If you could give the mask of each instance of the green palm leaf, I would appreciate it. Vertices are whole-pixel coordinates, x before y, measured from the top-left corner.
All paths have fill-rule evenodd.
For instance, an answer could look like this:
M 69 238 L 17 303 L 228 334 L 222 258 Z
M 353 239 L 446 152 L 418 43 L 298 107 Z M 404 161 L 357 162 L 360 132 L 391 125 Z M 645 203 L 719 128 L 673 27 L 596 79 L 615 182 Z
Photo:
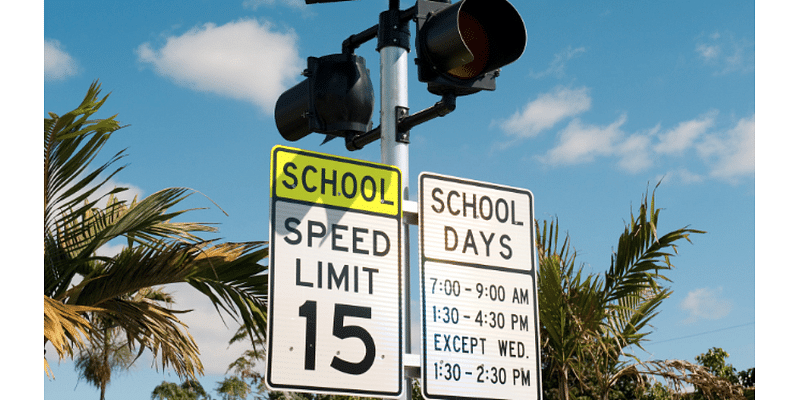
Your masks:
M 631 222 L 620 236 L 616 252 L 612 256 L 610 269 L 605 275 L 605 286 L 604 291 L 607 303 L 611 303 L 631 294 L 639 293 L 648 289 L 657 290 L 660 286 L 660 281 L 670 281 L 660 272 L 672 268 L 670 257 L 678 254 L 676 243 L 681 240 L 685 240 L 691 243 L 690 234 L 706 233 L 686 227 L 671 232 L 659 238 L 657 234 L 657 226 L 660 209 L 655 208 L 655 189 L 652 194 L 649 207 L 646 200 L 647 195 L 638 210 L 638 215 L 631 214 Z
M 45 118 L 44 127 L 44 183 L 45 230 L 52 225 L 54 216 L 58 208 L 74 208 L 79 213 L 91 207 L 80 208 L 76 207 L 87 199 L 106 182 L 123 168 L 121 167 L 111 173 L 101 183 L 91 184 L 108 168 L 123 157 L 122 151 L 117 153 L 108 162 L 86 173 L 89 165 L 95 158 L 113 132 L 121 128 L 118 122 L 112 117 L 100 120 L 89 120 L 89 117 L 98 111 L 108 97 L 98 100 L 100 85 L 95 81 L 91 86 L 86 96 L 78 108 L 62 116 L 49 112 L 50 118 Z
M 620 235 L 616 251 L 612 256 L 610 268 L 604 274 L 582 276 L 582 269 L 575 267 L 576 252 L 570 248 L 569 235 L 559 244 L 558 221 L 537 223 L 536 231 L 539 248 L 539 303 L 543 342 L 543 358 L 548 363 L 551 374 L 557 374 L 560 399 L 569 399 L 568 383 L 576 381 L 583 387 L 591 378 L 601 390 L 600 397 L 605 397 L 616 381 L 626 374 L 640 379 L 636 366 L 644 364 L 625 350 L 633 346 L 643 348 L 643 343 L 649 333 L 646 328 L 658 313 L 658 307 L 673 293 L 662 284 L 670 281 L 662 272 L 673 267 L 669 259 L 677 254 L 677 243 L 683 240 L 689 241 L 690 234 L 705 233 L 685 227 L 658 237 L 657 230 L 660 209 L 655 208 L 655 189 L 652 195 L 645 194 L 637 214 L 631 213 L 630 223 Z
M 187 188 L 168 188 L 129 203 L 115 196 L 126 188 L 116 188 L 101 192 L 99 188 L 124 167 L 112 168 L 123 156 L 121 151 L 95 169 L 90 166 L 113 132 L 121 128 L 115 117 L 90 121 L 108 97 L 99 98 L 100 86 L 95 82 L 78 108 L 62 116 L 50 113 L 44 122 L 44 167 L 45 181 L 44 256 L 45 342 L 54 344 L 59 359 L 74 354 L 73 349 L 91 346 L 102 333 L 91 321 L 103 321 L 103 326 L 121 330 L 129 347 L 139 351 L 150 350 L 164 368 L 172 367 L 179 376 L 193 376 L 203 371 L 197 345 L 178 316 L 188 311 L 173 310 L 156 303 L 168 300 L 162 296 L 142 296 L 142 293 L 157 293 L 152 288 L 173 283 L 187 283 L 207 296 L 220 314 L 224 312 L 241 321 L 250 337 L 264 337 L 266 330 L 266 267 L 258 263 L 269 255 L 266 242 L 236 243 L 219 243 L 203 239 L 198 234 L 217 231 L 211 224 L 172 221 L 192 209 L 172 210 L 195 191 Z M 97 256 L 98 250 L 112 241 L 124 239 L 128 246 L 112 257 Z M 100 207 L 100 200 L 105 197 L 105 205 Z

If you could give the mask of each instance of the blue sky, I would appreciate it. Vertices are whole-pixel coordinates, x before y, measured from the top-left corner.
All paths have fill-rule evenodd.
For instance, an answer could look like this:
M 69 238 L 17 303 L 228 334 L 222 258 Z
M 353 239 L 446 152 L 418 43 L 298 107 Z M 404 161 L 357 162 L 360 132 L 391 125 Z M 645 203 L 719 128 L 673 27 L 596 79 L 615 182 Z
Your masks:
M 633 207 L 661 181 L 656 193 L 657 206 L 663 208 L 659 228 L 663 233 L 686 226 L 708 232 L 692 237 L 693 244 L 682 243 L 669 276 L 673 293 L 652 323 L 654 330 L 642 359 L 690 359 L 716 346 L 730 353 L 728 361 L 740 370 L 755 366 L 756 230 L 755 137 L 755 6 L 753 2 L 707 1 L 638 2 L 518 1 L 513 2 L 526 24 L 529 42 L 521 58 L 501 71 L 496 90 L 459 98 L 455 112 L 411 130 L 410 161 L 411 194 L 416 197 L 416 177 L 424 171 L 525 188 L 534 194 L 536 219 L 558 218 L 562 229 L 567 230 L 587 272 L 603 273 Z M 200 194 L 186 204 L 209 209 L 195 212 L 193 220 L 219 222 L 219 236 L 230 242 L 268 239 L 269 149 L 278 144 L 379 162 L 381 150 L 377 142 L 358 152 L 348 152 L 340 139 L 321 146 L 320 134 L 289 144 L 278 135 L 273 116 L 275 99 L 300 80 L 306 57 L 339 53 L 343 39 L 374 25 L 387 0 L 367 0 L 306 6 L 299 0 L 219 1 L 125 2 L 118 1 L 44 2 L 44 112 L 66 113 L 77 105 L 94 79 L 111 95 L 100 113 L 128 125 L 109 142 L 108 155 L 127 147 L 126 169 L 116 177 L 116 184 L 130 187 L 130 195 L 145 196 L 165 187 L 186 186 L 201 192 L 225 210 L 227 216 Z M 235 327 L 225 328 L 208 302 L 180 287 L 174 287 L 180 307 L 196 309 L 185 318 L 200 346 L 207 375 L 202 381 L 210 390 L 242 349 L 226 347 Z M 109 399 L 146 398 L 161 380 L 178 381 L 174 374 L 152 372 L 147 354 L 130 374 L 111 381 Z M 71 362 L 49 359 L 57 380 L 43 380 L 46 400 L 96 396 L 96 390 L 76 381 Z M 439 100 L 417 81 L 413 47 L 409 56 L 409 105 L 413 113 Z M 374 40 L 356 50 L 367 62 L 376 92 L 375 126 L 379 125 L 379 59 Z M 414 2 L 403 0 L 400 7 L 409 8 Z

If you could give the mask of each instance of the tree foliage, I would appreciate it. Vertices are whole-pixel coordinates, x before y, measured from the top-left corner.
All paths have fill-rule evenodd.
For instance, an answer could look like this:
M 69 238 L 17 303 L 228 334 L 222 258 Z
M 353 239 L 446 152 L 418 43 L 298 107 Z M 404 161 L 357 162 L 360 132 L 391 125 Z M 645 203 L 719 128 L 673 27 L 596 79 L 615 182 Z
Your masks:
M 675 392 L 681 391 L 685 384 L 693 385 L 696 390 L 694 398 L 709 399 L 744 400 L 745 396 L 742 386 L 731 382 L 728 380 L 717 376 L 709 372 L 705 367 L 682 360 L 664 360 L 643 365 L 646 369 L 643 373 L 663 378 L 673 387 Z
M 212 399 L 208 395 L 205 390 L 199 382 L 195 380 L 185 380 L 180 386 L 175 383 L 164 381 L 154 389 L 151 395 L 151 400 L 208 400 Z
M 114 326 L 112 322 L 100 316 L 89 316 L 92 327 L 102 335 L 99 339 L 95 336 L 91 338 L 89 345 L 81 350 L 75 361 L 75 368 L 79 374 L 79 378 L 100 389 L 100 400 L 104 400 L 106 388 L 110 381 L 113 374 L 126 370 L 134 360 L 134 356 L 128 345 L 123 339 L 118 328 Z
M 257 263 L 269 255 L 266 242 L 226 243 L 202 239 L 199 235 L 217 231 L 211 224 L 173 221 L 189 211 L 172 209 L 195 192 L 186 188 L 170 188 L 159 191 L 141 200 L 128 202 L 116 196 L 126 188 L 103 189 L 103 185 L 124 168 L 115 166 L 124 156 L 124 150 L 116 153 L 106 162 L 96 165 L 94 161 L 113 133 L 122 128 L 115 116 L 103 119 L 91 119 L 109 97 L 99 98 L 100 84 L 94 81 L 78 108 L 63 115 L 52 113 L 44 121 L 44 344 L 51 343 L 59 359 L 73 357 L 76 351 L 90 351 L 94 343 L 103 343 L 107 326 L 118 330 L 129 349 L 138 351 L 136 357 L 149 350 L 164 368 L 173 368 L 180 377 L 193 377 L 203 371 L 197 345 L 178 316 L 187 311 L 173 310 L 158 300 L 140 294 L 152 288 L 173 283 L 187 283 L 207 297 L 222 315 L 222 311 L 241 321 L 251 337 L 265 337 L 267 289 L 266 267 Z M 115 256 L 99 256 L 100 248 L 119 238 L 128 245 Z M 52 375 L 45 357 L 45 372 Z
M 709 351 L 703 354 L 696 356 L 695 359 L 699 364 L 707 369 L 713 374 L 729 381 L 732 383 L 738 383 L 739 379 L 735 369 L 732 365 L 726 363 L 726 359 L 730 356 L 727 352 L 720 348 L 712 347 Z
M 251 391 L 249 383 L 243 381 L 237 377 L 226 377 L 223 381 L 218 384 L 216 391 L 222 396 L 223 400 L 246 400 Z
M 733 396 L 739 398 L 747 393 L 742 388 L 752 388 L 755 384 L 755 369 L 751 368 L 738 374 L 736 370 L 731 364 L 726 363 L 729 354 L 721 348 L 713 347 L 706 352 L 695 357 L 699 366 L 703 368 L 703 375 L 708 374 L 713 376 L 723 383 L 710 386 L 704 382 L 695 383 L 697 398 L 712 399 L 712 400 L 729 398 Z M 730 383 L 726 386 L 724 383 Z
M 377 399 L 340 395 L 318 394 L 299 392 L 269 391 L 265 384 L 263 364 L 266 360 L 265 341 L 261 339 L 250 339 L 244 327 L 240 328 L 229 341 L 230 344 L 246 340 L 252 340 L 253 348 L 244 351 L 241 356 L 232 362 L 227 369 L 225 378 L 219 382 L 216 391 L 226 400 L 236 400 L 250 398 L 257 400 L 356 400 L 360 399 L 371 400 Z M 415 381 L 412 388 L 411 400 L 422 400 L 419 384 Z
M 671 294 L 665 272 L 675 268 L 671 261 L 677 254 L 677 245 L 683 241 L 690 242 L 690 236 L 705 232 L 685 227 L 659 236 L 657 230 L 661 210 L 655 207 L 655 188 L 652 194 L 645 193 L 638 209 L 632 212 L 628 223 L 620 236 L 608 270 L 600 274 L 586 274 L 581 265 L 576 265 L 577 254 L 570 242 L 569 236 L 561 234 L 557 220 L 537 222 L 537 242 L 539 246 L 539 301 L 542 341 L 543 382 L 545 399 L 674 399 L 686 384 L 696 387 L 699 396 L 710 399 L 744 399 L 743 389 L 734 369 L 723 362 L 728 353 L 716 348 L 696 358 L 700 365 L 681 360 L 639 360 L 631 349 L 642 349 L 650 333 L 649 324 L 658 313 L 658 308 Z
M 632 377 L 641 382 L 644 378 L 636 366 L 643 364 L 628 349 L 635 347 L 642 348 L 642 344 L 649 332 L 648 324 L 658 313 L 658 306 L 672 293 L 664 284 L 669 281 L 663 272 L 674 268 L 670 258 L 677 255 L 677 244 L 685 239 L 688 243 L 690 235 L 704 232 L 686 227 L 658 236 L 657 228 L 661 210 L 655 207 L 655 189 L 650 197 L 646 192 L 636 212 L 631 212 L 630 221 L 620 236 L 608 270 L 602 274 L 585 274 L 581 265 L 576 267 L 576 252 L 571 246 L 569 237 L 560 235 L 558 221 L 537 223 L 537 242 L 539 246 L 539 303 L 543 342 L 543 358 L 548 376 L 556 380 L 558 398 L 565 400 L 571 397 L 571 384 L 577 383 L 581 391 L 593 391 L 597 398 L 608 399 L 614 385 L 625 377 Z

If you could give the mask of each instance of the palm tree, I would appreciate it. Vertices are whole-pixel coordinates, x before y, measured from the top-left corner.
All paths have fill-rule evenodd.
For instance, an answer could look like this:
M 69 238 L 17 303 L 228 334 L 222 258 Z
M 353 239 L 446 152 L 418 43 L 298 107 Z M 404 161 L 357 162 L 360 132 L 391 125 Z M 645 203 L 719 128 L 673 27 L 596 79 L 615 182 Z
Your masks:
M 646 331 L 649 321 L 658 314 L 657 308 L 671 293 L 662 283 L 668 280 L 661 272 L 673 268 L 669 258 L 677 254 L 677 243 L 682 240 L 690 241 L 688 235 L 705 233 L 685 227 L 658 237 L 657 227 L 660 210 L 655 208 L 655 189 L 648 203 L 646 193 L 636 215 L 631 213 L 630 223 L 619 238 L 617 250 L 611 257 L 611 265 L 604 275 L 582 275 L 582 268 L 575 268 L 576 253 L 570 249 L 569 237 L 559 245 L 557 220 L 549 225 L 537 223 L 537 238 L 540 245 L 539 298 L 540 316 L 543 329 L 543 352 L 558 383 L 559 397 L 563 400 L 570 398 L 569 383 L 572 376 L 586 389 L 586 383 L 591 379 L 597 384 L 598 396 L 605 400 L 614 384 L 622 377 L 628 375 L 640 379 L 641 375 L 636 367 L 642 364 L 633 354 L 625 350 L 634 346 L 642 348 L 642 343 L 650 332 Z
M 244 399 L 251 396 L 256 400 L 355 400 L 359 399 L 372 400 L 376 399 L 341 395 L 334 395 L 314 394 L 302 392 L 292 392 L 268 391 L 265 384 L 263 363 L 266 359 L 265 341 L 256 339 L 252 342 L 254 350 L 245 350 L 242 355 L 229 365 L 226 373 L 232 373 L 232 376 L 226 376 L 224 380 L 219 382 L 216 390 L 225 400 Z M 248 339 L 247 333 L 243 326 L 241 327 L 229 341 L 229 344 Z M 411 396 L 411 400 L 422 400 L 419 384 L 415 381 Z
M 223 381 L 219 382 L 216 391 L 222 396 L 223 400 L 246 400 L 252 389 L 248 383 L 236 377 L 226 377 Z
M 127 369 L 134 359 L 134 354 L 121 336 L 119 330 L 113 326 L 113 322 L 101 316 L 90 315 L 91 326 L 102 334 L 101 338 L 92 337 L 89 346 L 81 350 L 75 361 L 75 368 L 79 374 L 79 378 L 96 387 L 100 390 L 100 399 L 104 400 L 107 386 L 113 374 Z
M 79 378 L 100 389 L 100 400 L 105 399 L 106 387 L 114 373 L 127 370 L 135 360 L 134 355 L 125 339 L 121 330 L 114 321 L 101 314 L 97 315 L 88 315 L 91 326 L 102 336 L 90 338 L 89 345 L 85 348 L 81 349 L 75 363 L 75 368 L 79 374 Z M 160 289 L 142 288 L 134 296 L 139 300 L 145 299 L 154 302 L 161 302 L 171 305 L 174 301 L 171 295 Z
M 208 297 L 221 316 L 223 311 L 241 322 L 251 337 L 265 338 L 267 289 L 266 267 L 257 263 L 269 255 L 266 242 L 226 243 L 201 239 L 197 234 L 216 231 L 210 224 L 172 221 L 189 210 L 174 211 L 172 208 L 195 192 L 186 188 L 168 188 L 129 203 L 115 196 L 125 188 L 116 188 L 103 193 L 102 186 L 124 167 L 118 167 L 109 173 L 111 167 L 124 156 L 122 150 L 98 167 L 89 167 L 111 135 L 121 127 L 114 117 L 96 120 L 89 119 L 103 104 L 108 96 L 99 99 L 100 85 L 94 81 L 78 108 L 61 116 L 50 112 L 44 124 L 44 343 L 52 343 L 59 359 L 74 355 L 76 350 L 87 350 L 87 341 L 103 342 L 103 331 L 95 321 L 119 330 L 130 350 L 138 349 L 137 358 L 146 349 L 161 359 L 161 368 L 173 368 L 179 376 L 193 378 L 203 370 L 197 345 L 177 315 L 186 311 L 173 310 L 141 294 L 141 290 L 174 283 L 187 283 Z M 98 249 L 119 237 L 128 244 L 120 253 L 110 257 L 98 255 Z M 99 206 L 102 197 L 108 197 L 105 206 Z M 45 357 L 45 372 L 52 375 Z
M 156 387 L 151 394 L 151 399 L 154 400 L 209 400 L 210 398 L 200 383 L 195 380 L 188 380 L 183 382 L 180 386 L 174 383 L 165 381 Z
M 597 280 L 591 277 L 583 278 L 582 268 L 575 269 L 576 252 L 570 249 L 569 235 L 559 246 L 559 232 L 557 219 L 548 227 L 547 221 L 540 225 L 537 220 L 537 239 L 540 260 L 538 280 L 539 287 L 538 297 L 539 313 L 541 324 L 543 361 L 549 366 L 550 373 L 555 375 L 559 396 L 561 400 L 569 399 L 569 382 L 572 375 L 580 382 L 584 382 L 581 365 L 585 340 L 584 333 L 587 325 L 595 314 L 590 306 L 595 303 L 591 298 L 596 291 Z

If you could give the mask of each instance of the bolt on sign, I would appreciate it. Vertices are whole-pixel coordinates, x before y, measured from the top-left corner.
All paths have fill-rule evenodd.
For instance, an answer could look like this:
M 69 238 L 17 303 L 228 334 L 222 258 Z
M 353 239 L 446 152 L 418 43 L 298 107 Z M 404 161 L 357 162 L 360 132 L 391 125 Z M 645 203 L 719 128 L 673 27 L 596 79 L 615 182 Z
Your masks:
M 265 382 L 271 390 L 296 391 L 363 396 L 399 397 L 403 386 L 402 345 L 403 341 L 400 248 L 401 222 L 400 171 L 395 167 L 275 145 L 271 153 L 271 233 L 268 349 Z
M 532 193 L 527 190 L 422 172 L 419 177 L 419 224 L 422 336 L 422 395 L 428 399 L 542 399 L 536 274 L 538 259 L 535 243 Z

